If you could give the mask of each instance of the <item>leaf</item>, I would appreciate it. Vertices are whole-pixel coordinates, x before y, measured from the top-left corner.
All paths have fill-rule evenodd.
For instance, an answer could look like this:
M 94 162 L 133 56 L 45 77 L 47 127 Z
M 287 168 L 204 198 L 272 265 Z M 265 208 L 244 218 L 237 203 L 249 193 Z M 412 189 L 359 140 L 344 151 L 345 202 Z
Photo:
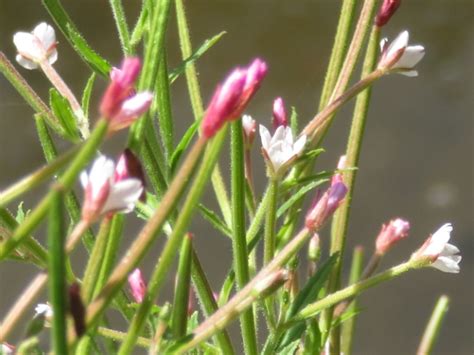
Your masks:
M 300 343 L 300 339 L 298 339 L 293 342 L 289 344 L 283 348 L 279 350 L 279 355 L 294 355 Z
M 194 136 L 198 129 L 199 125 L 199 121 L 195 121 L 188 129 L 179 143 L 171 156 L 170 167 L 171 167 L 171 171 L 174 171 L 177 166 L 177 165 L 182 154 L 187 148 L 190 142 Z
M 93 72 L 91 76 L 89 78 L 84 89 L 81 102 L 82 109 L 86 116 L 87 117 L 89 117 L 89 113 L 90 99 L 92 91 L 95 81 L 96 77 L 96 73 Z
M 232 232 L 231 230 L 225 223 L 217 214 L 217 213 L 209 209 L 202 204 L 198 204 L 199 212 L 200 210 L 202 216 L 208 221 L 218 230 L 227 236 L 231 238 L 232 238 Z
M 51 87 L 50 92 L 50 105 L 51 109 L 60 122 L 60 124 L 64 130 L 66 138 L 74 142 L 78 142 L 80 138 L 79 132 L 77 127 L 76 118 L 72 110 L 68 101 L 55 89 Z
M 218 34 L 210 38 L 205 40 L 203 44 L 190 56 L 183 61 L 180 66 L 171 71 L 169 78 L 170 84 L 174 82 L 186 69 L 188 65 L 192 64 L 204 54 L 219 41 L 225 33 L 227 32 L 223 31 Z
M 46 322 L 44 313 L 40 313 L 42 314 L 38 314 L 27 324 L 25 338 L 27 338 L 32 337 L 37 335 L 43 330 L 45 326 L 45 322 Z
M 291 109 L 290 122 L 290 126 L 293 134 L 295 137 L 298 133 L 298 115 L 294 106 L 292 106 Z
M 334 253 L 323 265 L 317 273 L 311 277 L 303 288 L 298 294 L 292 304 L 291 304 L 285 317 L 288 322 L 297 312 L 310 303 L 315 301 L 319 292 L 326 281 L 338 257 L 339 253 Z M 300 339 L 306 328 L 306 321 L 300 321 L 288 330 L 283 337 L 277 348 L 279 350 L 283 348 L 297 339 Z
M 25 214 L 25 212 L 23 208 L 24 203 L 23 201 L 18 205 L 17 212 L 15 219 L 18 223 L 19 224 L 23 223 L 24 220 L 30 211 L 31 210 L 27 210 Z
M 305 194 L 313 189 L 318 186 L 328 181 L 328 179 L 318 179 L 318 180 L 310 182 L 301 188 L 289 198 L 281 205 L 277 211 L 277 218 L 279 218 L 291 207 L 302 198 L 303 198 Z
M 60 0 L 43 0 L 43 4 L 46 8 L 51 16 L 66 38 L 81 57 L 94 71 L 103 76 L 107 77 L 111 67 L 109 63 L 92 49 L 81 35 L 62 6 Z
M 187 334 L 192 333 L 192 332 L 199 324 L 198 311 L 194 311 L 192 315 L 188 318 L 187 325 Z

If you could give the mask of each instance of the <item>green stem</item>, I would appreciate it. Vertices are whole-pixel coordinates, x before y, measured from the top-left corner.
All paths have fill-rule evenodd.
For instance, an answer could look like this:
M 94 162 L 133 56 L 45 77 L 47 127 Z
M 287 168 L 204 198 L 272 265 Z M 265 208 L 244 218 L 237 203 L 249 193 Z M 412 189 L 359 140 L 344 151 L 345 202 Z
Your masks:
M 343 323 L 342 328 L 342 352 L 346 355 L 350 355 L 352 351 L 352 345 L 354 337 L 355 325 L 356 319 L 356 315 L 355 315 Z M 349 279 L 349 284 L 354 284 L 360 280 L 362 272 L 362 268 L 364 257 L 364 252 L 362 247 L 355 247 L 353 252 L 351 268 Z M 349 307 L 347 311 L 351 312 L 355 311 L 357 305 L 355 300 Z
M 99 327 L 98 329 L 98 333 L 102 336 L 106 337 L 115 341 L 120 342 L 126 337 L 126 333 L 119 331 L 103 327 Z M 145 348 L 149 348 L 151 345 L 151 340 L 143 337 L 138 337 L 137 340 L 136 345 Z
M 351 29 L 357 1 L 353 0 L 344 0 L 342 4 L 337 29 L 331 54 L 322 91 L 318 111 L 321 111 L 328 104 L 329 98 L 334 89 L 337 78 L 339 74 L 346 51 L 348 45 L 350 29 Z
M 216 162 L 225 137 L 226 129 L 222 129 L 212 141 L 205 154 L 202 163 L 190 189 L 172 232 L 162 251 L 156 267 L 153 272 L 148 285 L 147 293 L 130 325 L 127 336 L 119 350 L 119 355 L 131 354 L 136 339 L 145 323 L 154 301 L 158 295 L 162 287 L 172 263 L 183 240 L 184 235 L 204 189 Z M 132 259 L 129 251 L 128 260 Z M 160 206 L 160 210 L 167 207 Z M 89 319 L 95 320 L 92 315 Z M 201 138 L 198 142 L 202 142 Z M 169 193 L 172 188 L 170 186 Z M 113 280 L 114 274 L 111 277 Z M 100 301 L 101 295 L 98 298 Z M 161 205 L 163 205 L 163 198 Z
M 303 320 L 308 319 L 313 317 L 323 310 L 335 305 L 340 302 L 348 298 L 359 294 L 367 289 L 375 286 L 383 282 L 391 280 L 416 267 L 413 261 L 408 261 L 406 262 L 391 268 L 368 279 L 364 280 L 333 293 L 320 300 L 308 305 L 295 315 L 291 320 L 292 323 Z
M 122 3 L 122 0 L 109 0 L 112 11 L 117 29 L 122 49 L 125 56 L 129 56 L 133 55 L 133 50 L 130 44 L 130 35 L 125 15 Z
M 71 188 L 77 176 L 95 153 L 97 148 L 100 144 L 105 136 L 108 126 L 107 120 L 100 120 L 92 134 L 76 156 L 69 167 L 58 180 L 58 184 L 62 189 L 67 190 Z M 53 197 L 54 192 L 52 189 L 38 204 L 34 210 L 26 217 L 24 222 L 17 228 L 11 238 L 0 244 L 0 260 L 4 259 L 8 254 L 32 232 L 46 215 Z
M 448 310 L 450 301 L 449 297 L 443 294 L 438 300 L 432 313 L 427 325 L 421 341 L 416 354 L 419 355 L 427 355 L 431 354 L 435 343 L 439 335 L 440 329 L 445 316 Z
M 272 260 L 275 253 L 275 231 L 276 215 L 278 195 L 278 181 L 271 178 L 268 190 L 269 198 L 266 210 L 265 226 L 264 243 L 264 265 L 268 264 Z
M 192 258 L 192 235 L 188 233 L 184 239 L 181 249 L 179 259 L 179 263 L 177 273 L 174 299 L 171 318 L 171 328 L 173 333 L 176 338 L 180 338 L 186 334 L 187 325 L 188 309 L 190 286 Z
M 210 285 L 203 270 L 195 251 L 193 249 L 192 262 L 193 260 L 192 271 L 192 278 L 195 289 L 201 305 L 206 316 L 209 316 L 217 311 L 218 307 Z M 225 329 L 215 335 L 216 342 L 219 346 L 221 351 L 225 354 L 231 355 L 235 353 L 228 333 Z
M 340 278 L 347 231 L 350 213 L 350 208 L 354 191 L 357 170 L 350 169 L 343 172 L 343 179 L 348 189 L 348 192 L 342 204 L 337 210 L 333 219 L 331 234 L 331 254 L 335 253 L 339 253 L 339 257 L 329 279 L 328 286 L 328 293 L 334 292 L 340 285 Z M 351 128 L 349 135 L 346 152 L 346 167 L 356 167 L 358 166 L 364 131 L 370 101 L 371 93 L 371 87 L 369 87 L 360 93 L 356 100 Z M 376 66 L 378 53 L 379 31 L 375 25 L 371 33 L 362 71 L 362 78 L 366 77 L 371 74 Z M 325 315 L 327 319 L 326 327 L 330 324 L 331 320 L 330 308 Z M 331 343 L 339 344 L 335 337 L 339 338 L 337 329 Z
M 82 281 L 81 292 L 82 298 L 87 305 L 91 301 L 96 284 L 99 276 L 101 264 L 105 255 L 111 224 L 111 217 L 106 216 L 102 221 L 91 253 L 89 257 Z
M 49 265 L 48 269 L 49 277 L 49 298 L 51 302 L 53 313 L 51 338 L 55 354 L 68 354 L 66 328 L 67 303 L 66 298 L 66 268 L 67 260 L 65 250 L 65 236 L 63 202 L 63 193 L 59 190 L 54 193 L 49 214 L 48 227 L 48 235 Z
M 195 63 L 191 61 L 186 67 L 185 72 L 191 104 L 195 120 L 199 120 L 203 118 L 204 110 Z M 219 165 L 216 165 L 211 178 L 214 191 L 225 221 L 229 227 L 232 223 L 231 210 L 228 195 Z M 188 26 L 184 6 L 182 0 L 175 0 L 176 9 L 176 13 L 182 56 L 183 60 L 190 57 L 193 53 L 190 36 L 190 32 Z
M 234 267 L 238 289 L 242 289 L 249 281 L 249 271 L 247 245 L 245 231 L 245 183 L 244 160 L 244 150 L 242 126 L 241 119 L 231 123 L 231 182 L 232 188 L 231 192 L 232 196 L 231 200 L 232 208 L 232 243 Z M 246 354 L 258 354 L 257 346 L 255 323 L 252 310 L 250 310 L 242 314 L 240 321 L 244 346 Z

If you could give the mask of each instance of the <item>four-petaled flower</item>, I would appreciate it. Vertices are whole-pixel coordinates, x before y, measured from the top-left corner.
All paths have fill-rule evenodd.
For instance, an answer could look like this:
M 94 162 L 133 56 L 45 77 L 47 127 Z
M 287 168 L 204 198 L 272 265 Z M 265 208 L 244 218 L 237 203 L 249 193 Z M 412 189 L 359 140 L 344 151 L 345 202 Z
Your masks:
M 282 174 L 285 170 L 303 151 L 306 141 L 306 136 L 303 135 L 295 141 L 290 127 L 279 126 L 272 137 L 267 128 L 262 125 L 259 128 L 262 145 L 262 149 L 265 159 L 267 160 L 271 175 L 277 177 Z
M 412 259 L 420 260 L 427 259 L 432 263 L 429 265 L 441 271 L 451 273 L 459 273 L 460 269 L 459 265 L 458 265 L 462 258 L 459 254 L 459 249 L 455 246 L 448 243 L 453 228 L 450 223 L 446 223 L 427 239 L 420 249 L 412 256 Z
M 44 22 L 42 22 L 34 28 L 34 29 L 31 33 L 27 32 L 18 32 L 14 34 L 13 41 L 17 49 L 18 53 L 16 57 L 17 62 L 23 67 L 30 70 L 38 68 L 39 64 L 43 61 L 47 60 L 52 65 L 57 59 L 58 56 L 56 48 L 56 43 L 55 31 L 51 26 Z
M 378 68 L 397 72 L 404 75 L 412 77 L 418 75 L 418 72 L 414 68 L 417 63 L 423 58 L 425 51 L 423 46 L 419 45 L 408 46 L 409 36 L 408 31 L 404 31 L 397 36 L 397 37 L 389 46 L 386 38 L 382 39 L 380 45 L 382 54 L 378 64 Z
M 113 161 L 103 156 L 99 156 L 95 161 L 89 173 L 83 171 L 80 177 L 82 185 L 85 191 L 85 197 L 82 212 L 82 218 L 88 222 L 92 222 L 102 215 L 107 213 L 122 212 L 126 213 L 132 211 L 136 203 L 142 194 L 143 188 L 142 182 L 138 179 L 122 174 L 115 174 L 115 165 Z

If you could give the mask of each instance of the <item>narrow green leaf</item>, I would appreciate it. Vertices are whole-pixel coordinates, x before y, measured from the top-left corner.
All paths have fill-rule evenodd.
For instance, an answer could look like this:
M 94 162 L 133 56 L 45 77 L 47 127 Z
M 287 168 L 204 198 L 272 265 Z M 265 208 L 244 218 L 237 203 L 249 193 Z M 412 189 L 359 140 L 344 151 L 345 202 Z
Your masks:
M 178 144 L 173 153 L 171 156 L 170 164 L 172 173 L 174 171 L 175 171 L 183 152 L 186 150 L 193 138 L 197 131 L 199 126 L 199 122 L 195 121 L 188 129 L 185 133 L 181 140 Z
M 23 201 L 18 205 L 16 217 L 15 218 L 19 225 L 20 224 L 24 221 L 24 220 L 26 216 L 30 211 L 29 209 L 25 214 L 23 207 L 24 202 Z
M 51 16 L 66 38 L 80 56 L 94 71 L 103 76 L 107 77 L 111 67 L 109 63 L 92 49 L 81 35 L 62 6 L 60 0 L 42 0 L 43 4 Z
M 231 230 L 225 223 L 217 214 L 217 213 L 209 209 L 202 204 L 199 204 L 198 207 L 200 211 L 202 216 L 208 221 L 219 231 L 230 238 L 232 238 L 232 232 Z
M 294 355 L 300 343 L 300 339 L 298 339 L 279 350 L 279 355 Z
M 96 73 L 94 71 L 89 78 L 84 89 L 82 98 L 81 103 L 82 109 L 87 118 L 88 116 L 89 118 L 89 113 L 90 99 L 94 85 L 96 77 Z
M 305 194 L 318 186 L 328 181 L 327 179 L 318 179 L 318 180 L 310 182 L 291 195 L 279 208 L 277 212 L 277 217 L 279 218 L 291 207 L 305 196 Z
M 205 40 L 201 45 L 192 55 L 185 59 L 183 61 L 177 68 L 173 69 L 169 75 L 170 84 L 174 82 L 180 75 L 184 73 L 188 66 L 192 64 L 196 61 L 203 55 L 221 39 L 227 32 L 223 31 L 210 38 Z
M 78 142 L 80 140 L 80 136 L 76 121 L 75 116 L 73 112 L 67 99 L 62 96 L 55 88 L 50 88 L 50 106 L 54 114 L 58 118 L 67 138 L 74 142 Z
M 130 35 L 127 23 L 125 16 L 122 0 L 109 0 L 119 36 L 122 49 L 125 56 L 130 56 L 134 53 L 130 45 Z
M 292 106 L 291 109 L 290 122 L 290 126 L 293 134 L 295 137 L 298 133 L 298 126 L 299 128 L 298 121 L 298 115 L 294 106 Z

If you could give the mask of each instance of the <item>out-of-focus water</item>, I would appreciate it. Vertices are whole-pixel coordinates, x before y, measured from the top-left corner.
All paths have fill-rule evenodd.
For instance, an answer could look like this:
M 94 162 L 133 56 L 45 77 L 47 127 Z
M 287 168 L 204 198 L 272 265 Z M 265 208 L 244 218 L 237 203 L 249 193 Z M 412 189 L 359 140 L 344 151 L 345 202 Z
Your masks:
M 355 354 L 397 354 L 414 353 L 432 308 L 439 295 L 444 293 L 451 297 L 451 304 L 435 354 L 473 354 L 473 311 L 473 149 L 472 142 L 473 52 L 473 2 L 468 0 L 405 1 L 383 33 L 391 38 L 404 28 L 410 31 L 412 42 L 424 44 L 427 54 L 418 67 L 420 74 L 417 79 L 395 75 L 384 78 L 375 85 L 361 158 L 349 232 L 348 248 L 361 244 L 371 253 L 374 238 L 383 222 L 398 216 L 408 219 L 412 226 L 411 236 L 386 257 L 381 267 L 389 267 L 408 257 L 430 233 L 447 221 L 454 223 L 453 243 L 460 248 L 463 256 L 460 275 L 452 275 L 428 269 L 412 272 L 389 284 L 366 292 L 361 298 L 361 307 L 355 345 Z M 339 1 L 262 1 L 187 1 L 194 46 L 224 29 L 228 33 L 198 64 L 203 95 L 207 99 L 218 81 L 235 65 L 248 63 L 255 55 L 264 58 L 269 64 L 269 73 L 261 90 L 248 110 L 259 122 L 269 125 L 273 97 L 282 96 L 288 105 L 295 106 L 304 123 L 315 113 L 337 19 Z M 0 189 L 44 163 L 30 109 L 2 76 L 0 85 Z M 73 19 L 94 48 L 113 63 L 120 63 L 121 55 L 111 13 L 106 1 L 63 1 Z M 39 1 L 23 0 L 1 0 L 0 5 L 0 48 L 13 61 L 15 54 L 11 39 L 14 31 L 31 29 L 39 22 L 49 18 Z M 193 225 L 196 247 L 213 285 L 218 287 L 230 263 L 230 245 L 226 239 L 210 230 L 206 223 L 197 217 Z M 30 267 L 11 263 L 0 265 L 0 312 L 2 316 L 36 271 Z M 84 87 L 90 70 L 75 56 L 63 36 L 59 35 L 59 59 L 55 66 L 76 93 Z M 340 112 L 324 145 L 327 151 L 320 160 L 319 169 L 333 168 L 345 147 L 351 111 L 349 107 Z M 180 135 L 193 120 L 185 83 L 181 78 L 173 87 L 174 114 L 177 129 Z M 49 84 L 40 72 L 18 69 L 45 99 Z M 171 67 L 180 63 L 175 21 L 171 20 L 168 42 Z M 261 193 L 265 183 L 262 157 L 256 152 L 254 159 L 257 188 Z M 124 135 L 106 146 L 106 151 L 117 155 L 124 143 Z M 133 218 L 128 223 L 129 234 L 125 237 L 124 248 L 141 223 Z M 138 2 L 127 2 L 127 12 L 132 20 L 138 10 Z M 25 206 L 30 209 L 41 193 L 27 195 Z M 96 87 L 94 103 L 105 85 L 101 81 Z M 159 251 L 157 247 L 146 262 L 151 266 Z M 323 246 L 327 248 L 328 232 L 321 234 Z M 221 168 L 229 170 L 225 158 Z M 42 241 L 44 232 L 40 230 L 37 234 Z

